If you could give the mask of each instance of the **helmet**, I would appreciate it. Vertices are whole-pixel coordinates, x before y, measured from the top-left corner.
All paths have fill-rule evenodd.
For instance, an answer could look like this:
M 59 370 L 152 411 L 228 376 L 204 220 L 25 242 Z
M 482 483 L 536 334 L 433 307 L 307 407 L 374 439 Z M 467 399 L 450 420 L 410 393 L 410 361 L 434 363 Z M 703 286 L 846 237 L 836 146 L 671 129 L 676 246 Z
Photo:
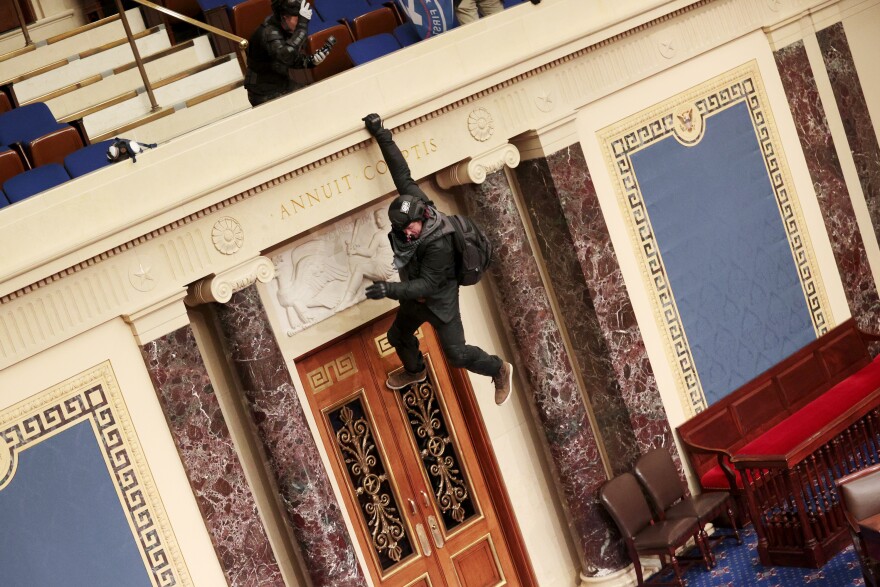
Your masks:
M 401 231 L 407 227 L 411 222 L 424 219 L 426 204 L 425 200 L 420 197 L 405 194 L 399 196 L 393 200 L 388 209 L 388 216 L 393 229 Z
M 301 0 L 271 0 L 272 9 L 276 16 L 280 18 L 282 16 L 295 16 L 299 15 L 301 4 Z

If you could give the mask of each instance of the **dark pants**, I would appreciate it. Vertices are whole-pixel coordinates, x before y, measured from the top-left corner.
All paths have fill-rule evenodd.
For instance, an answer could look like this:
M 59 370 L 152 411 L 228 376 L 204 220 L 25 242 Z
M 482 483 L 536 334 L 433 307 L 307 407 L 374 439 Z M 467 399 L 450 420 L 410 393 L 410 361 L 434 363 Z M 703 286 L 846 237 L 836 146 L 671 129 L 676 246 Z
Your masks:
M 503 363 L 499 357 L 487 353 L 479 347 L 466 344 L 461 316 L 457 315 L 450 322 L 444 323 L 422 303 L 410 301 L 402 301 L 395 320 L 387 334 L 389 343 L 394 347 L 406 370 L 412 373 L 418 372 L 426 367 L 419 346 L 419 342 L 414 333 L 423 323 L 428 322 L 436 330 L 445 355 L 452 366 L 490 377 L 498 374 Z

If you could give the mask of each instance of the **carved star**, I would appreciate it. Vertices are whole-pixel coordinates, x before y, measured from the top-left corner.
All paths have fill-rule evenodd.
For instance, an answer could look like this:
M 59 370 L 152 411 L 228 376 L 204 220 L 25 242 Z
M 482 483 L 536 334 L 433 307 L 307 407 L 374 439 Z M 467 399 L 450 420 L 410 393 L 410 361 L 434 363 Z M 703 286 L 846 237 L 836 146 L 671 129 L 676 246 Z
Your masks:
M 136 289 L 143 290 L 149 289 L 153 285 L 154 279 L 150 274 L 151 269 L 150 265 L 145 267 L 143 263 L 138 263 L 137 269 L 133 270 L 131 274 L 132 282 L 133 285 Z
M 542 91 L 536 98 L 537 105 L 538 109 L 544 112 L 547 112 L 553 109 L 554 105 L 553 99 L 550 93 L 546 91 Z

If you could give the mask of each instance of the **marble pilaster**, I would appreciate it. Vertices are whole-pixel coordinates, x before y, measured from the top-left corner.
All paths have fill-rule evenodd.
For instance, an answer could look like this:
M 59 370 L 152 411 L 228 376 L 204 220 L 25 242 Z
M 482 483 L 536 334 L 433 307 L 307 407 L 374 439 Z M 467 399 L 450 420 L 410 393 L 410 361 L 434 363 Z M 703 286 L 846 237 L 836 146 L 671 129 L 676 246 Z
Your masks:
M 676 461 L 680 461 L 644 345 L 590 177 L 584 156 L 578 142 L 546 157 L 539 157 L 521 163 L 516 173 L 537 238 L 579 362 L 606 448 L 616 472 L 629 470 L 638 456 L 657 446 L 667 446 Z
M 245 474 L 192 329 L 183 299 L 186 292 L 182 290 L 169 298 L 125 317 L 140 347 L 143 358 L 185 470 L 198 507 L 228 583 L 232 587 L 284 587 L 284 581 Z
M 516 350 L 515 361 L 527 377 L 529 402 L 544 439 L 555 474 L 555 480 L 585 576 L 606 575 L 626 566 L 627 561 L 613 525 L 597 500 L 597 490 L 607 479 L 584 402 L 545 288 L 510 187 L 503 171 L 493 171 L 480 185 L 466 184 L 463 189 L 470 214 L 481 223 L 496 246 L 496 259 L 491 270 L 499 308 Z
M 364 587 L 366 583 L 340 510 L 282 355 L 270 327 L 269 320 L 255 286 L 251 285 L 231 295 L 228 303 L 214 305 L 222 328 L 229 359 L 238 376 L 283 502 L 293 534 L 299 547 L 313 587 Z
M 795 123 L 835 258 L 850 310 L 860 327 L 868 331 L 874 331 L 880 317 L 880 298 L 872 276 L 864 243 L 861 236 L 853 207 L 816 83 L 803 42 L 799 41 L 774 52 L 777 66 Z
M 839 22 L 818 32 L 817 37 L 845 131 L 876 236 L 880 237 L 880 149 L 847 39 L 843 24 Z

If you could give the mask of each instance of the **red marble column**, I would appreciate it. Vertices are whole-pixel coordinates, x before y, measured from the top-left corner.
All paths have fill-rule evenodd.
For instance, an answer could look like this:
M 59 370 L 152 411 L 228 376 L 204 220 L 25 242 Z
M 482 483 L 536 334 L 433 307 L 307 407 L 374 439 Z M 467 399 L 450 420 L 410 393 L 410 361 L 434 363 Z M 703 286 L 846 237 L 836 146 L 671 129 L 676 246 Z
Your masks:
M 228 303 L 214 305 L 221 324 L 230 361 L 237 373 L 284 504 L 292 531 L 299 545 L 306 569 L 314 587 L 362 587 L 366 583 L 336 499 L 280 350 L 272 332 L 268 317 L 254 285 L 234 294 Z
M 655 447 L 666 446 L 680 467 L 680 460 L 643 341 L 581 147 L 576 143 L 547 157 L 525 161 L 516 168 L 516 174 L 551 277 L 558 300 L 588 386 L 601 434 L 610 457 L 622 459 L 614 465 L 616 471 L 629 470 L 638 456 Z M 606 406 L 611 406 L 612 418 L 602 418 Z M 617 442 L 619 454 L 611 452 Z
M 284 587 L 284 582 L 257 510 L 255 501 L 248 484 L 191 328 L 187 326 L 142 346 L 141 351 L 182 460 L 198 505 L 228 582 L 231 587 Z
M 496 246 L 496 258 L 492 270 L 499 309 L 516 348 L 515 360 L 527 376 L 529 399 L 555 470 L 555 480 L 585 575 L 602 575 L 621 569 L 627 565 L 616 531 L 597 500 L 597 490 L 607 479 L 582 397 L 532 251 L 530 247 L 508 183 L 503 172 L 495 172 L 479 185 L 468 184 L 463 188 L 471 215 L 481 223 Z
M 880 239 L 880 147 L 877 139 L 842 23 L 837 23 L 818 32 L 817 36 L 831 83 L 860 181 L 868 207 L 875 233 Z
M 814 76 L 802 40 L 774 52 L 776 63 L 797 129 L 800 142 L 804 153 L 847 298 L 849 309 L 860 327 L 869 331 L 875 331 L 880 320 L 880 301 L 854 211 Z

